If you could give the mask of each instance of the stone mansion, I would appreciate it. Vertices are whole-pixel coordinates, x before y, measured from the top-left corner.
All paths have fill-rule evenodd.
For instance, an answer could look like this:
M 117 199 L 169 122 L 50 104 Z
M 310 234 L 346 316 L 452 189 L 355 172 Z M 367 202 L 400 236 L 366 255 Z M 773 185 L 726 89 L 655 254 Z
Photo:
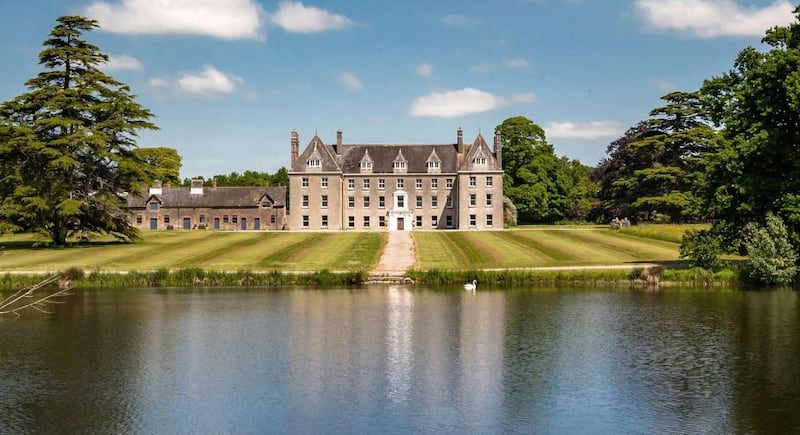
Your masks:
M 288 224 L 289 230 L 371 230 L 408 231 L 414 229 L 432 230 L 437 229 L 482 230 L 503 228 L 503 178 L 501 137 L 495 133 L 493 149 L 488 146 L 480 133 L 471 144 L 463 142 L 463 130 L 458 128 L 456 144 L 342 144 L 342 131 L 337 132 L 336 144 L 327 145 L 316 134 L 301 153 L 299 133 L 291 131 L 291 158 Z

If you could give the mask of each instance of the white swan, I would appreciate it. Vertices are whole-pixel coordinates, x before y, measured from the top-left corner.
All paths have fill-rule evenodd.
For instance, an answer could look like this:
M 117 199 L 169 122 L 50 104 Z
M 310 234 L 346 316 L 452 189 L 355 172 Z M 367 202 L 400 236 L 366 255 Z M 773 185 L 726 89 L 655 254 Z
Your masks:
M 466 290 L 472 291 L 476 290 L 477 286 L 477 280 L 473 280 L 472 283 L 467 283 L 463 285 L 465 291 Z

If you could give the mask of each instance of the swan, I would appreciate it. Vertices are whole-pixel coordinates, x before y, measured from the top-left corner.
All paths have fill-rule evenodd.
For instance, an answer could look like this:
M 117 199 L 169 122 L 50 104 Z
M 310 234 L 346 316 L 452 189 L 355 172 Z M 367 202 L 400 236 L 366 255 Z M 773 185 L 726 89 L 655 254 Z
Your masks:
M 463 285 L 464 289 L 464 290 L 468 290 L 472 291 L 476 290 L 477 286 L 477 280 L 473 280 L 472 283 L 467 283 Z

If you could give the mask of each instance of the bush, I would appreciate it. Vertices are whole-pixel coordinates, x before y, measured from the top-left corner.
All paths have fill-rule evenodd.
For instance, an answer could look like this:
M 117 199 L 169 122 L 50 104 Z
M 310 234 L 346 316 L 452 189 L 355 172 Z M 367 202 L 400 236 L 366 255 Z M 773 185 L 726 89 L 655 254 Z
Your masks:
M 760 227 L 751 222 L 746 225 L 743 230 L 744 243 L 749 260 L 748 267 L 748 274 L 751 279 L 764 284 L 785 284 L 792 281 L 797 272 L 797 256 L 790 242 L 787 230 L 781 218 L 770 213 L 766 217 L 765 227 Z
M 680 251 L 680 257 L 688 259 L 692 266 L 699 267 L 708 270 L 716 270 L 719 266 L 719 255 L 721 251 L 721 244 L 718 238 L 708 230 L 689 230 L 683 236 L 681 240 Z

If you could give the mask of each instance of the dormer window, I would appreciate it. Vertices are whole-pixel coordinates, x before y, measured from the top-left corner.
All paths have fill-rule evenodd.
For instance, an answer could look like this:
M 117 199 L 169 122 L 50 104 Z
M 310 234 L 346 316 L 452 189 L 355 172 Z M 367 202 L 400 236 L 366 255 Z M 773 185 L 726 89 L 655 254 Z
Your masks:
M 487 159 L 484 157 L 476 157 L 474 160 L 474 164 L 477 165 L 485 166 L 487 163 Z
M 360 169 L 365 170 L 371 170 L 372 168 L 372 162 L 370 161 L 362 161 L 360 164 Z
M 395 173 L 406 173 L 407 167 L 407 160 L 403 157 L 402 151 L 398 151 L 397 155 L 393 162 L 393 169 Z
M 368 153 L 368 151 L 365 151 L 364 155 L 360 161 L 360 169 L 361 173 L 371 173 L 373 168 L 373 161 L 370 157 Z
M 267 209 L 271 208 L 272 204 L 268 201 L 266 201 L 262 203 L 262 208 Z
M 439 173 L 441 169 L 441 161 L 434 149 L 429 156 L 426 162 L 427 173 Z
M 438 161 L 428 161 L 427 164 L 427 168 L 430 169 L 440 169 L 440 162 Z
M 321 160 L 319 159 L 308 159 L 306 163 L 307 167 L 312 168 L 320 168 L 321 166 Z
M 395 162 L 394 163 L 394 169 L 405 169 L 406 167 L 406 162 L 402 161 L 397 161 Z

